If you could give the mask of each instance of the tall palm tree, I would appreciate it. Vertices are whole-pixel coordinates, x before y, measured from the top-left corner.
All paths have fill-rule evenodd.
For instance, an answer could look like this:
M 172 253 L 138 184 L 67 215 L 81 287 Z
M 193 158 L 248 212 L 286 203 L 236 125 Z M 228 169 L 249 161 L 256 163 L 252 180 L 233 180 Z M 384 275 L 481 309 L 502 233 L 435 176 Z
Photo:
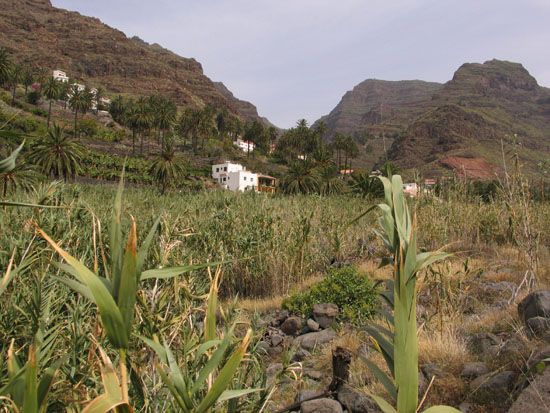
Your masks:
M 93 96 L 93 99 L 95 103 L 95 113 L 97 116 L 100 109 L 101 104 L 101 100 L 105 97 L 105 91 L 103 87 L 99 86 L 98 86 Z
M 22 78 L 22 68 L 21 66 L 16 64 L 12 64 L 11 67 L 9 74 L 9 78 L 8 80 L 10 85 L 12 89 L 12 106 L 13 104 L 14 106 L 16 97 L 17 85 L 21 82 Z
M 177 157 L 171 143 L 167 143 L 160 154 L 156 157 L 151 166 L 149 172 L 157 183 L 161 185 L 161 193 L 164 194 L 168 188 L 175 186 L 184 175 L 185 171 L 182 160 Z
M 145 97 L 140 97 L 135 105 L 135 110 L 133 114 L 133 120 L 140 139 L 140 154 L 143 154 L 144 141 L 145 135 L 148 135 L 148 132 L 151 127 L 153 120 L 150 106 L 148 101 Z
M 25 162 L 18 162 L 14 168 L 7 172 L 0 173 L 0 181 L 2 185 L 2 196 L 6 197 L 9 190 L 13 190 L 20 189 L 29 190 L 38 182 L 40 175 L 33 166 Z
M 74 137 L 77 138 L 78 136 L 78 114 L 80 111 L 83 115 L 88 111 L 91 106 L 91 100 L 89 91 L 84 90 L 80 90 L 76 84 L 71 87 L 69 102 L 69 107 L 73 110 L 74 114 Z
M 345 188 L 345 183 L 339 178 L 337 166 L 333 164 L 326 164 L 316 168 L 318 174 L 319 180 L 319 193 L 322 195 L 334 195 L 339 194 L 343 192 Z
M 12 63 L 11 62 L 8 51 L 4 48 L 0 48 L 0 86 L 8 82 L 9 80 Z
M 42 91 L 44 95 L 49 101 L 49 106 L 47 122 L 48 129 L 50 125 L 52 106 L 52 101 L 59 99 L 61 92 L 61 87 L 60 82 L 52 76 L 47 79 L 47 80 L 42 86 Z
M 150 104 L 152 110 L 153 122 L 157 130 L 157 137 L 158 143 L 162 146 L 164 146 L 165 134 L 171 128 L 175 122 L 177 113 L 177 107 L 173 102 L 167 99 L 160 97 L 151 101 Z
M 351 175 L 351 180 L 350 185 L 352 192 L 357 194 L 364 198 L 372 198 L 383 197 L 384 193 L 384 189 L 381 181 L 378 177 L 372 176 L 365 172 L 359 172 Z
M 23 71 L 21 79 L 23 86 L 24 84 L 25 90 L 25 95 L 27 95 L 28 91 L 28 87 L 32 85 L 35 79 L 35 75 L 34 71 L 30 68 L 25 68 Z
M 62 178 L 66 181 L 70 179 L 74 179 L 80 168 L 80 163 L 84 149 L 79 143 L 67 136 L 59 125 L 54 124 L 53 128 L 50 129 L 44 139 L 36 143 L 32 148 L 30 159 L 36 165 L 47 175 L 56 178 Z
M 303 194 L 314 193 L 318 191 L 320 179 L 317 171 L 310 162 L 305 161 L 301 162 L 295 162 L 291 164 L 286 175 L 284 177 L 281 183 L 285 193 L 292 194 Z

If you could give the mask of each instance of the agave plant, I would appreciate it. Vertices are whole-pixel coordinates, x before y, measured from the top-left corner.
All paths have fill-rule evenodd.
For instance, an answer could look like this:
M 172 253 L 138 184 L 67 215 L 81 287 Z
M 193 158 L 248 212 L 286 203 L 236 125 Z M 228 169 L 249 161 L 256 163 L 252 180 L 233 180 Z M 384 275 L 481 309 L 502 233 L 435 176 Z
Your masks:
M 170 348 L 165 342 L 162 346 L 158 341 L 141 337 L 144 342 L 155 351 L 160 361 L 157 365 L 157 370 L 164 384 L 171 394 L 178 408 L 184 413 L 206 413 L 217 403 L 237 398 L 258 391 L 258 389 L 234 389 L 228 390 L 249 345 L 251 338 L 250 328 L 243 339 L 235 346 L 233 344 L 235 323 L 222 335 L 218 335 L 216 321 L 216 314 L 218 307 L 219 271 L 217 271 L 211 285 L 207 300 L 204 324 L 204 333 L 202 338 L 193 340 L 188 339 L 184 349 L 183 360 L 186 364 L 183 369 L 179 367 L 177 360 Z M 235 348 L 226 356 L 233 345 Z
M 386 263 L 393 265 L 393 280 L 389 284 L 393 289 L 386 297 L 393 308 L 393 314 L 387 314 L 390 330 L 379 325 L 368 328 L 376 347 L 385 359 L 390 375 L 386 374 L 373 363 L 367 360 L 368 365 L 390 395 L 395 406 L 381 397 L 374 395 L 372 396 L 384 413 L 416 413 L 421 408 L 418 404 L 418 345 L 416 315 L 416 289 L 417 273 L 428 266 L 450 255 L 440 251 L 417 253 L 417 239 L 415 218 L 411 216 L 403 191 L 403 184 L 400 175 L 393 175 L 391 179 L 380 177 L 384 187 L 385 202 L 377 206 L 382 212 L 379 222 L 382 230 L 378 234 L 391 255 Z M 449 406 L 435 406 L 427 409 L 423 413 L 453 413 L 459 411 Z
M 124 185 L 124 170 L 123 172 L 115 199 L 110 234 L 110 266 L 105 266 L 106 277 L 101 276 L 97 273 L 89 269 L 80 261 L 64 250 L 43 231 L 37 227 L 38 232 L 67 263 L 57 263 L 59 269 L 71 275 L 72 279 L 57 277 L 57 279 L 96 305 L 108 340 L 119 353 L 119 364 L 123 395 L 122 399 L 128 401 L 127 386 L 128 379 L 126 367 L 127 352 L 129 348 L 129 341 L 132 333 L 135 308 L 140 282 L 153 278 L 171 278 L 190 271 L 215 265 L 220 263 L 201 264 L 142 271 L 147 254 L 160 222 L 160 216 L 154 223 L 140 248 L 138 250 L 136 223 L 132 217 L 129 232 L 125 246 L 123 241 L 121 220 L 122 208 L 122 197 Z M 120 408 L 130 408 L 128 404 Z M 104 366 L 108 364 L 104 359 Z
M 11 171 L 16 168 L 16 164 L 15 162 L 18 156 L 24 145 L 24 141 L 23 143 L 21 143 L 19 147 L 14 150 L 7 158 L 0 160 L 0 173 L 6 173 Z

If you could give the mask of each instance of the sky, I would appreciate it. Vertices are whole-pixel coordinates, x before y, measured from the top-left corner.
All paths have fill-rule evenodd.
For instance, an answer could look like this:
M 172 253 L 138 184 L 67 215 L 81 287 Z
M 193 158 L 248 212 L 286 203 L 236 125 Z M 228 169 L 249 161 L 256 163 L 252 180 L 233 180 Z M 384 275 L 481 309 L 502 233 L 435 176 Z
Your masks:
M 100 18 L 103 22 L 124 32 L 130 37 L 136 35 L 150 43 L 157 43 L 185 57 L 193 57 L 202 64 L 205 74 L 215 81 L 221 81 L 239 98 L 256 104 L 260 113 L 279 127 L 289 127 L 303 117 L 311 123 L 331 111 L 345 93 L 363 80 L 370 78 L 389 80 L 417 79 L 442 82 L 448 81 L 459 66 L 466 62 L 482 62 L 495 58 L 522 63 L 542 86 L 550 86 L 550 0 L 147 0 L 52 0 L 54 6 L 78 11 L 82 14 Z

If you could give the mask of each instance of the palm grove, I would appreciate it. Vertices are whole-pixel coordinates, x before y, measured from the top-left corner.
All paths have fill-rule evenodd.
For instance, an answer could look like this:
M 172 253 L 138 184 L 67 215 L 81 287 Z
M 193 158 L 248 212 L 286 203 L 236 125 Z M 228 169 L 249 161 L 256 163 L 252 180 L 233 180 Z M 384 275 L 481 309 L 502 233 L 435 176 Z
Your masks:
M 181 186 L 188 174 L 189 164 L 192 160 L 242 156 L 232 143 L 239 138 L 254 144 L 254 150 L 247 151 L 246 156 L 282 165 L 281 190 L 287 194 L 314 193 L 325 195 L 338 194 L 349 190 L 364 195 L 372 193 L 376 181 L 366 173 L 351 173 L 353 161 L 358 155 L 359 149 L 356 140 L 349 136 L 338 134 L 327 144 L 325 124 L 320 124 L 310 128 L 304 119 L 282 134 L 273 126 L 267 126 L 257 121 L 244 121 L 224 108 L 218 108 L 208 105 L 202 108 L 185 107 L 180 109 L 170 98 L 158 95 L 136 97 L 116 96 L 107 107 L 102 106 L 101 99 L 107 92 L 100 86 L 94 89 L 78 87 L 74 82 L 63 83 L 48 75 L 48 71 L 29 65 L 21 65 L 13 62 L 5 49 L 0 49 L 0 83 L 9 94 L 9 104 L 14 109 L 23 109 L 12 116 L 1 114 L 5 131 L 18 129 L 17 118 L 24 111 L 46 118 L 43 127 L 34 129 L 24 150 L 22 159 L 17 168 L 2 176 L 2 194 L 19 187 L 29 188 L 44 176 L 56 179 L 73 180 L 82 170 L 82 165 L 89 161 L 90 152 L 84 145 L 84 139 L 107 139 L 114 143 L 127 141 L 130 158 L 144 158 L 144 163 L 137 172 L 155 182 L 163 193 L 171 188 Z M 112 119 L 105 128 L 100 128 L 98 118 L 107 109 Z M 16 140 L 4 137 L 4 153 L 12 150 Z M 23 126 L 19 132 L 30 132 Z

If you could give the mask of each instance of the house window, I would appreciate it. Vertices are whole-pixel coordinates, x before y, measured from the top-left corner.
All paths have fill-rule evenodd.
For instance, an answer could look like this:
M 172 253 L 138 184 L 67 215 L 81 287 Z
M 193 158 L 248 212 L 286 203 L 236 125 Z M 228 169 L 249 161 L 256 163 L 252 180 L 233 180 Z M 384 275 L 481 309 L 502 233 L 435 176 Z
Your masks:
M 224 183 L 226 180 L 225 176 L 223 179 Z
M 228 166 L 224 167 L 224 171 L 227 171 L 227 167 Z
M 216 168 L 216 172 L 219 172 L 219 168 Z

